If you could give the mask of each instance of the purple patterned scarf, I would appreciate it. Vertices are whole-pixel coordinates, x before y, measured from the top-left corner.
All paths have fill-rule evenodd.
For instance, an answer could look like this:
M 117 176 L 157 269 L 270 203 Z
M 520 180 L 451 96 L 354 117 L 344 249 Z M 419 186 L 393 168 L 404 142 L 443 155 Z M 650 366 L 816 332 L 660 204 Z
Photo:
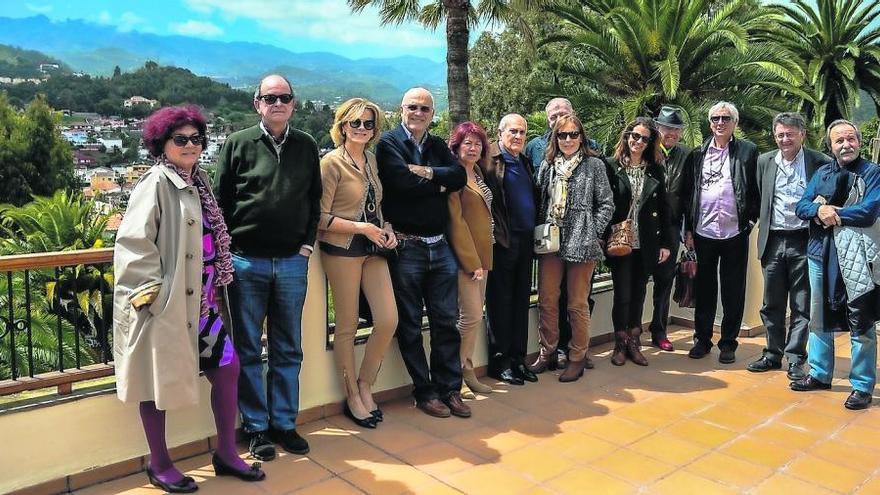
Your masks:
M 203 181 L 199 173 L 199 168 L 197 164 L 189 174 L 162 157 L 157 160 L 157 164 L 163 164 L 174 170 L 188 185 L 195 185 L 198 191 L 202 206 L 208 221 L 213 230 L 213 235 L 217 253 L 215 267 L 217 274 L 215 286 L 226 286 L 232 282 L 234 270 L 231 259 L 230 248 L 231 239 L 221 211 L 209 187 Z M 206 307 L 204 299 L 202 303 L 203 312 Z

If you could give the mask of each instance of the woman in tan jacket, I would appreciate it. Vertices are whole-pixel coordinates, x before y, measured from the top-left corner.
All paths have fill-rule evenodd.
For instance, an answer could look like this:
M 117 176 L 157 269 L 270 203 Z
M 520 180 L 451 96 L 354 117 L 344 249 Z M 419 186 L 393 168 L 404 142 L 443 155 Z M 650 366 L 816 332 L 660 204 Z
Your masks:
M 323 193 L 321 201 L 321 216 L 318 227 L 323 266 L 331 288 L 335 306 L 334 357 L 346 393 L 345 415 L 361 427 L 374 428 L 384 417 L 373 399 L 371 389 L 397 325 L 397 311 L 386 256 L 391 255 L 397 243 L 391 224 L 384 222 L 381 209 L 382 192 L 375 157 L 366 147 L 378 139 L 384 115 L 377 105 L 362 98 L 352 98 L 338 107 L 330 134 L 337 147 L 321 159 Z M 354 340 L 358 324 L 360 294 L 361 288 L 366 296 L 373 318 L 373 325 L 359 373 L 355 371 Z
M 449 195 L 450 227 L 449 236 L 453 250 L 459 262 L 458 289 L 459 299 L 459 318 L 457 326 L 461 336 L 461 347 L 460 351 L 463 381 L 461 397 L 471 399 L 475 398 L 474 392 L 490 393 L 492 388 L 480 382 L 475 375 L 472 359 L 478 329 L 482 321 L 488 271 L 492 270 L 493 246 L 493 220 L 491 211 L 492 193 L 483 180 L 477 161 L 486 159 L 488 148 L 488 138 L 481 126 L 472 122 L 463 122 L 456 127 L 449 138 L 449 147 L 467 173 L 468 180 L 466 187 Z
M 213 195 L 207 174 L 198 167 L 198 159 L 206 143 L 206 120 L 195 106 L 162 108 L 150 116 L 144 126 L 144 145 L 156 159 L 156 164 L 144 174 L 132 192 L 126 212 L 117 234 L 114 253 L 113 347 L 118 397 L 125 402 L 139 402 L 140 413 L 150 453 L 147 475 L 152 484 L 170 493 L 189 493 L 198 489 L 193 478 L 183 475 L 172 463 L 165 441 L 165 411 L 195 404 L 199 401 L 198 389 L 199 371 L 203 371 L 212 386 L 211 403 L 218 434 L 217 448 L 212 460 L 216 475 L 231 475 L 246 481 L 258 481 L 266 477 L 257 462 L 250 467 L 239 458 L 235 442 L 239 359 L 232 345 L 225 287 L 232 281 L 233 270 L 229 248 L 230 240 L 222 214 Z

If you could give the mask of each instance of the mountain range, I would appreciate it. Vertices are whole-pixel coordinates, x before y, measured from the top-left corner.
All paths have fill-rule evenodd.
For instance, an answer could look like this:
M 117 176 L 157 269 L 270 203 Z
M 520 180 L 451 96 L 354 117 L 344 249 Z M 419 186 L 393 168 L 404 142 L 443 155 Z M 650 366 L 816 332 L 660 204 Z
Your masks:
M 252 87 L 264 74 L 277 72 L 289 77 L 302 97 L 330 101 L 338 97 L 365 96 L 385 105 L 396 104 L 405 89 L 415 86 L 424 86 L 436 93 L 438 106 L 446 106 L 446 64 L 424 58 L 409 56 L 379 59 L 375 58 L 351 59 L 329 52 L 298 53 L 276 46 L 252 42 L 219 42 L 184 36 L 164 36 L 136 31 L 120 32 L 113 27 L 77 20 L 53 21 L 44 15 L 24 18 L 0 17 L 0 43 L 42 52 L 61 61 L 72 69 L 94 75 L 110 75 L 117 65 L 123 71 L 135 70 L 149 60 L 162 64 L 186 68 L 197 74 L 206 76 L 234 87 Z

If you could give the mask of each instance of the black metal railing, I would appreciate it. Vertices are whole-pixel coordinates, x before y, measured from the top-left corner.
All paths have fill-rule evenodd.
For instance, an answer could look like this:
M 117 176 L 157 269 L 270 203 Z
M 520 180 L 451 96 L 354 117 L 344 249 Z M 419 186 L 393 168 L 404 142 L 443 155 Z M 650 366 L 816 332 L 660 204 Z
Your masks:
M 0 257 L 0 287 L 0 311 L 0 396 L 38 388 L 57 386 L 60 393 L 70 392 L 73 382 L 111 375 L 112 303 L 112 248 L 64 252 L 44 253 Z

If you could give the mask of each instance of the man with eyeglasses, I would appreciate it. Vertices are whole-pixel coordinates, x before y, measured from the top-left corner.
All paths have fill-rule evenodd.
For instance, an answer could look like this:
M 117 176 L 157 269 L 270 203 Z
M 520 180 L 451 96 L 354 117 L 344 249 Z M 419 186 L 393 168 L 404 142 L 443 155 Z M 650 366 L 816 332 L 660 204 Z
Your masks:
M 808 325 L 810 317 L 810 291 L 807 263 L 808 221 L 796 217 L 795 207 L 804 194 L 807 184 L 818 168 L 832 161 L 828 156 L 805 147 L 806 123 L 803 117 L 796 113 L 784 112 L 773 119 L 772 130 L 778 149 L 760 155 L 757 162 L 760 205 L 757 251 L 764 275 L 764 297 L 760 314 L 766 330 L 766 346 L 761 357 L 747 366 L 750 372 L 764 372 L 775 369 L 781 369 L 783 356 L 789 361 L 787 375 L 790 380 L 800 380 L 806 376 Z M 785 324 L 787 309 L 786 302 L 790 311 L 789 327 L 787 333 Z
M 507 114 L 498 124 L 498 140 L 489 146 L 487 163 L 481 163 L 484 180 L 493 194 L 492 210 L 494 223 L 493 269 L 487 279 L 486 302 L 489 342 L 489 376 L 510 384 L 523 385 L 525 381 L 537 382 L 537 375 L 527 368 L 525 362 L 528 338 L 528 319 L 533 253 L 533 233 L 535 225 L 538 193 L 532 163 L 523 152 L 527 129 L 526 120 L 519 114 Z
M 322 188 L 317 144 L 311 136 L 288 125 L 295 105 L 292 85 L 281 75 L 269 75 L 261 81 L 254 94 L 253 106 L 262 119 L 257 125 L 231 134 L 221 149 L 215 179 L 215 193 L 229 229 L 235 278 L 229 289 L 229 305 L 235 333 L 234 343 L 241 360 L 239 384 L 239 407 L 242 417 L 242 428 L 250 437 L 249 452 L 255 458 L 266 461 L 275 458 L 273 440 L 289 452 L 303 455 L 309 451 L 308 443 L 295 430 L 299 403 L 299 377 L 302 359 L 301 318 L 307 287 L 308 262 L 315 242 Z M 268 373 L 264 382 L 261 338 L 265 318 L 268 340 Z
M 393 225 L 399 242 L 397 257 L 389 262 L 399 319 L 396 336 L 403 360 L 414 384 L 414 396 L 417 408 L 432 417 L 471 417 L 471 410 L 461 399 L 462 374 L 460 356 L 460 335 L 456 326 L 458 311 L 458 265 L 445 235 L 449 225 L 448 193 L 459 190 L 466 184 L 467 174 L 442 139 L 427 132 L 434 113 L 433 95 L 424 88 L 412 88 L 404 94 L 401 104 L 401 124 L 382 135 L 376 149 L 376 156 L 383 193 L 382 207 L 385 219 Z M 422 333 L 423 308 L 427 309 L 431 348 L 429 365 L 425 355 Z
M 738 336 L 743 317 L 750 232 L 758 217 L 759 201 L 756 179 L 757 148 L 754 143 L 733 137 L 740 113 L 732 103 L 721 101 L 712 106 L 708 113 L 711 135 L 702 145 L 691 152 L 686 171 L 682 198 L 685 226 L 685 245 L 696 250 L 698 265 L 695 287 L 694 345 L 688 355 L 695 359 L 703 358 L 710 352 L 717 307 L 717 295 L 720 287 L 723 315 L 721 330 L 719 363 L 726 364 L 734 363 Z

